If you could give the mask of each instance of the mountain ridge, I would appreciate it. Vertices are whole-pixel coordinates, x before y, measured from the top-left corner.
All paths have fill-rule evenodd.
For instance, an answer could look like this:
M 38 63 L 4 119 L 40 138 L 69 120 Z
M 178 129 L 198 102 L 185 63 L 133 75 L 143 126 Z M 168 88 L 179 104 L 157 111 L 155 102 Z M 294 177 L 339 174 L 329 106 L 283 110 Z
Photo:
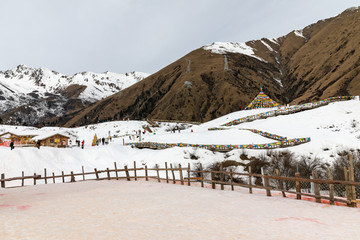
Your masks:
M 23 65 L 19 65 L 12 69 L 4 71 L 0 71 L 0 116 L 3 123 L 12 124 L 36 124 L 50 117 L 60 116 L 69 112 L 67 108 L 69 105 L 72 110 L 76 109 L 78 110 L 121 90 L 147 77 L 149 74 L 138 72 L 132 72 L 124 74 L 120 74 L 109 72 L 99 74 L 91 72 L 83 72 L 68 76 L 46 68 L 33 68 Z M 32 112 L 31 117 L 29 117 L 29 112 Z
M 68 116 L 67 121 L 62 123 L 66 126 L 80 125 L 110 120 L 117 120 L 125 118 L 138 119 L 150 118 L 174 120 L 201 121 L 207 121 L 247 106 L 258 93 L 261 86 L 272 99 L 282 104 L 295 104 L 320 100 L 328 97 L 340 95 L 360 95 L 360 51 L 356 50 L 360 41 L 360 31 L 357 27 L 360 23 L 359 7 L 346 10 L 337 16 L 321 20 L 302 29 L 292 31 L 286 35 L 271 39 L 263 38 L 259 40 L 252 40 L 245 43 L 213 43 L 194 50 L 150 76 L 146 79 L 83 110 L 76 116 Z

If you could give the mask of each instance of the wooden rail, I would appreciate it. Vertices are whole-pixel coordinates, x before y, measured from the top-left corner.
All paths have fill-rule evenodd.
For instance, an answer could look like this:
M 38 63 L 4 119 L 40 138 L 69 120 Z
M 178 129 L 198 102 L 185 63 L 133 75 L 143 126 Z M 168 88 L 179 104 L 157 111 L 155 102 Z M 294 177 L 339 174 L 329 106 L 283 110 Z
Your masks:
M 266 195 L 270 197 L 272 191 L 277 191 L 281 192 L 283 197 L 286 197 L 286 193 L 295 194 L 297 199 L 301 199 L 301 196 L 305 196 L 315 198 L 316 202 L 321 202 L 321 199 L 329 200 L 332 205 L 335 201 L 345 203 L 351 207 L 356 207 L 359 201 L 356 198 L 356 191 L 355 186 L 360 186 L 360 182 L 355 182 L 353 176 L 353 165 L 350 165 L 349 170 L 345 169 L 347 176 L 346 181 L 332 179 L 332 175 L 330 174 L 330 179 L 318 179 L 315 171 L 313 175 L 313 179 L 301 178 L 298 172 L 295 177 L 287 177 L 279 176 L 278 172 L 275 168 L 276 175 L 269 175 L 268 173 L 260 174 L 252 173 L 249 166 L 249 173 L 240 173 L 224 170 L 222 165 L 218 171 L 210 170 L 204 170 L 201 163 L 197 170 L 192 169 L 189 163 L 187 167 L 180 166 L 175 167 L 166 163 L 164 169 L 157 165 L 153 168 L 143 167 L 137 167 L 134 161 L 134 168 L 130 168 L 126 165 L 120 169 L 114 161 L 114 169 L 97 170 L 85 172 L 83 167 L 81 173 L 74 173 L 74 171 L 65 174 L 64 171 L 57 175 L 53 172 L 50 176 L 45 168 L 43 176 L 35 173 L 29 176 L 25 176 L 23 171 L 21 177 L 17 177 L 5 178 L 5 173 L 1 174 L 1 187 L 5 189 L 5 182 L 21 180 L 21 186 L 24 186 L 24 180 L 29 179 L 33 179 L 33 184 L 36 185 L 41 181 L 45 184 L 50 183 L 52 178 L 52 183 L 61 182 L 69 182 L 95 180 L 126 180 L 128 181 L 142 179 L 146 180 L 153 179 L 159 182 L 171 183 L 191 186 L 191 183 L 198 182 L 202 188 L 208 183 L 214 189 L 216 189 L 216 185 L 220 185 L 220 189 L 224 191 L 224 186 L 230 186 L 232 191 L 236 187 L 244 187 L 249 189 L 249 194 L 253 193 L 253 189 L 262 189 L 266 191 Z M 334 197 L 334 184 L 344 185 L 346 188 L 346 198 Z M 301 191 L 301 182 L 310 182 L 314 184 L 315 188 L 315 193 L 305 193 Z M 293 181 L 296 186 L 296 191 L 283 188 L 282 181 Z M 319 184 L 325 184 L 329 185 L 329 196 L 320 194 Z M 252 178 L 259 178 L 264 180 L 262 185 L 253 184 Z M 246 176 L 248 180 L 239 182 L 235 177 L 238 176 Z M 225 182 L 225 176 L 229 180 Z M 159 173 L 166 171 L 163 175 Z M 55 180 L 60 178 L 60 182 Z

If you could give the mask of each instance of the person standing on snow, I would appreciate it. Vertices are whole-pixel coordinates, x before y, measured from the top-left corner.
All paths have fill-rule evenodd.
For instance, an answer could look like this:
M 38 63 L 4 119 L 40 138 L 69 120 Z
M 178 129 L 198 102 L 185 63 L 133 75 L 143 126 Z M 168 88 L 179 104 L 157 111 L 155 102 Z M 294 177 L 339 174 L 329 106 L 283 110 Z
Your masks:
M 81 148 L 82 147 L 83 150 L 84 148 L 84 139 L 82 142 Z
M 14 142 L 12 141 L 11 140 L 10 145 L 11 150 L 15 149 L 14 148 Z

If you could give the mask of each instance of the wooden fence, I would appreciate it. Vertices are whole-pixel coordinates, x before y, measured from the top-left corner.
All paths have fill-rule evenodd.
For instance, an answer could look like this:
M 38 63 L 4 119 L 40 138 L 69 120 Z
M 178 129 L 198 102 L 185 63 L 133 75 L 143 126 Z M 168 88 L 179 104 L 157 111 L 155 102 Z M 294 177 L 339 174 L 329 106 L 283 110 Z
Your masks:
M 223 190 L 225 185 L 229 186 L 233 191 L 235 186 L 248 188 L 250 194 L 253 193 L 253 189 L 261 189 L 265 190 L 267 196 L 271 196 L 271 191 L 276 191 L 281 192 L 283 197 L 287 197 L 286 192 L 295 195 L 297 199 L 302 199 L 302 196 L 314 198 L 316 202 L 320 203 L 322 199 L 327 199 L 331 205 L 337 202 L 345 203 L 350 207 L 357 207 L 357 203 L 360 201 L 356 199 L 356 191 L 355 187 L 360 187 L 360 182 L 354 182 L 354 172 L 353 167 L 345 168 L 345 181 L 332 179 L 331 170 L 329 173 L 330 179 L 318 179 L 316 171 L 313 172 L 313 179 L 301 178 L 299 173 L 296 173 L 295 177 L 289 177 L 279 176 L 278 172 L 275 168 L 275 175 L 252 173 L 250 166 L 248 173 L 238 173 L 231 170 L 225 171 L 221 165 L 219 171 L 209 170 L 204 170 L 201 163 L 197 169 L 191 169 L 190 162 L 187 167 L 169 165 L 165 161 L 165 166 L 161 168 L 157 165 L 153 168 L 143 167 L 137 167 L 135 160 L 132 169 L 125 165 L 122 169 L 117 167 L 116 161 L 114 164 L 114 169 L 99 170 L 96 168 L 90 172 L 85 172 L 82 166 L 82 172 L 78 173 L 71 172 L 66 174 L 62 170 L 62 173 L 57 175 L 53 173 L 49 176 L 45 167 L 43 175 L 35 173 L 33 175 L 25 176 L 23 171 L 21 177 L 5 178 L 5 173 L 1 174 L 0 184 L 2 188 L 6 188 L 6 182 L 15 181 L 22 181 L 18 187 L 25 186 L 24 181 L 28 179 L 32 179 L 34 185 L 40 183 L 44 184 L 55 183 L 58 178 L 61 183 L 92 180 L 118 180 L 123 179 L 128 181 L 142 179 L 148 181 L 151 179 L 159 182 L 174 183 L 178 183 L 189 186 L 195 182 L 203 188 L 206 184 L 213 189 L 220 185 L 220 189 Z M 340 185 L 345 186 L 346 192 L 346 198 L 335 196 L 334 185 Z M 314 185 L 314 193 L 303 192 L 300 184 L 305 182 L 309 182 Z M 329 194 L 321 194 L 320 189 L 320 184 L 327 185 Z M 290 181 L 296 187 L 289 189 L 285 188 L 283 182 Z M 263 179 L 255 184 L 254 179 Z M 239 176 L 243 176 L 247 179 L 239 179 Z

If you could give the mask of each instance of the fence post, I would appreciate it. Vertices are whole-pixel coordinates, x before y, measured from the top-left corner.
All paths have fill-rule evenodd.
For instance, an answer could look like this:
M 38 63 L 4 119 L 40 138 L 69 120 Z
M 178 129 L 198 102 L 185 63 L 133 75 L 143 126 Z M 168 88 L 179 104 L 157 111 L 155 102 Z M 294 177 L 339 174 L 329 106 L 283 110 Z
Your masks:
M 71 182 L 75 182 L 75 177 L 73 171 L 71 171 Z
M 203 170 L 201 162 L 199 166 L 200 171 L 201 183 L 201 187 L 204 187 Z
M 166 161 L 165 163 L 166 177 L 166 183 L 169 183 L 168 172 L 168 166 Z
M 109 168 L 105 169 L 107 170 L 107 177 L 109 181 L 110 179 L 110 173 Z
M 47 184 L 47 172 L 45 167 L 44 169 L 44 176 L 45 184 Z
M 334 184 L 329 184 L 329 193 L 330 201 L 330 205 L 334 205 Z M 332 169 L 330 168 L 328 169 L 329 175 L 329 180 L 331 180 L 332 182 L 333 178 Z
M 5 188 L 5 181 L 2 181 L 1 184 L 1 188 Z M 5 179 L 5 173 L 2 173 L 1 175 L 1 179 Z
M 53 183 L 55 183 L 55 175 L 53 171 L 52 173 L 53 179 Z
M 233 178 L 233 172 L 231 168 L 230 171 L 230 176 L 231 190 L 234 191 Z
M 118 171 L 116 162 L 114 162 L 115 173 L 116 175 L 116 180 L 119 180 L 118 175 Z
M 159 166 L 157 163 L 156 165 L 157 177 L 159 183 L 160 181 L 159 170 Z
M 350 185 L 349 188 L 351 195 L 351 201 L 350 206 L 353 207 L 357 207 L 356 198 L 356 190 L 354 185 Z M 349 181 L 355 182 L 354 181 L 354 169 L 353 156 L 351 153 L 349 156 L 350 167 L 349 176 Z
M 265 187 L 270 187 L 269 181 L 268 174 L 267 173 L 263 175 L 266 177 L 264 177 Z M 266 192 L 267 196 L 271 197 L 271 193 L 270 189 L 266 189 Z
M 346 193 L 347 200 L 350 202 L 346 205 L 349 206 L 350 206 L 351 199 L 350 194 L 349 185 L 345 185 Z M 344 167 L 344 173 L 345 181 L 349 181 L 349 169 L 346 167 Z
M 188 163 L 187 176 L 188 174 L 188 186 L 190 186 L 190 163 Z
M 314 187 L 314 182 L 310 182 L 310 192 L 313 193 L 315 192 Z M 313 179 L 313 176 L 310 176 L 310 179 Z
M 24 186 L 24 179 L 22 179 L 22 186 Z M 24 171 L 22 171 L 22 177 L 26 176 L 24 175 Z
M 173 178 L 173 184 L 176 184 L 175 174 L 173 168 L 172 163 L 170 163 L 171 170 Z
M 222 173 L 223 171 L 223 164 L 220 164 L 220 181 L 223 182 L 224 182 L 224 174 Z M 225 184 L 221 183 L 221 190 L 224 190 L 224 185 Z
M 215 182 L 215 176 L 214 172 L 211 171 L 211 175 L 212 185 L 212 189 L 216 189 L 216 186 L 214 180 Z
M 180 177 L 181 185 L 184 185 L 183 176 L 181 164 L 179 164 L 179 173 Z
M 148 181 L 148 172 L 147 165 L 145 165 L 145 173 L 146 181 Z
M 95 173 L 96 177 L 96 179 L 99 179 L 99 175 L 97 171 L 97 168 L 94 168 Z
M 279 186 L 282 191 L 282 196 L 285 197 L 286 197 L 286 195 L 284 191 L 283 190 L 283 186 L 281 181 L 279 178 L 278 182 Z M 278 169 L 275 169 L 275 172 L 278 177 L 279 177 L 279 174 Z M 295 175 L 296 177 L 296 174 Z
M 137 177 L 136 168 L 136 161 L 134 161 L 134 180 L 137 181 Z
M 319 184 L 315 182 L 314 183 L 314 188 L 315 198 L 317 203 L 321 203 L 320 191 Z M 316 180 L 318 179 L 317 172 L 315 169 L 313 172 L 313 179 Z
M 296 199 L 301 200 L 301 193 L 300 195 L 301 191 L 301 185 L 300 181 L 296 180 L 296 193 L 297 191 L 296 195 Z M 300 178 L 300 173 L 298 172 L 296 172 L 295 175 L 296 178 Z
M 64 173 L 64 171 L 62 171 L 62 178 L 63 184 L 65 182 Z
M 252 171 L 251 166 L 248 166 L 249 178 L 249 187 L 250 185 L 249 189 L 249 193 L 252 194 L 253 193 L 252 190 L 252 186 L 251 188 L 252 182 Z
M 34 173 L 34 185 L 36 185 L 36 173 Z
M 264 173 L 264 169 L 262 166 L 261 168 L 261 175 L 265 175 Z M 262 179 L 263 186 L 265 186 L 265 179 L 263 176 Z
M 124 168 L 126 173 L 127 181 L 130 181 L 130 177 L 127 165 L 124 165 Z
M 82 166 L 82 173 L 83 181 L 85 181 L 85 175 L 84 172 L 85 174 L 84 170 L 84 166 Z

